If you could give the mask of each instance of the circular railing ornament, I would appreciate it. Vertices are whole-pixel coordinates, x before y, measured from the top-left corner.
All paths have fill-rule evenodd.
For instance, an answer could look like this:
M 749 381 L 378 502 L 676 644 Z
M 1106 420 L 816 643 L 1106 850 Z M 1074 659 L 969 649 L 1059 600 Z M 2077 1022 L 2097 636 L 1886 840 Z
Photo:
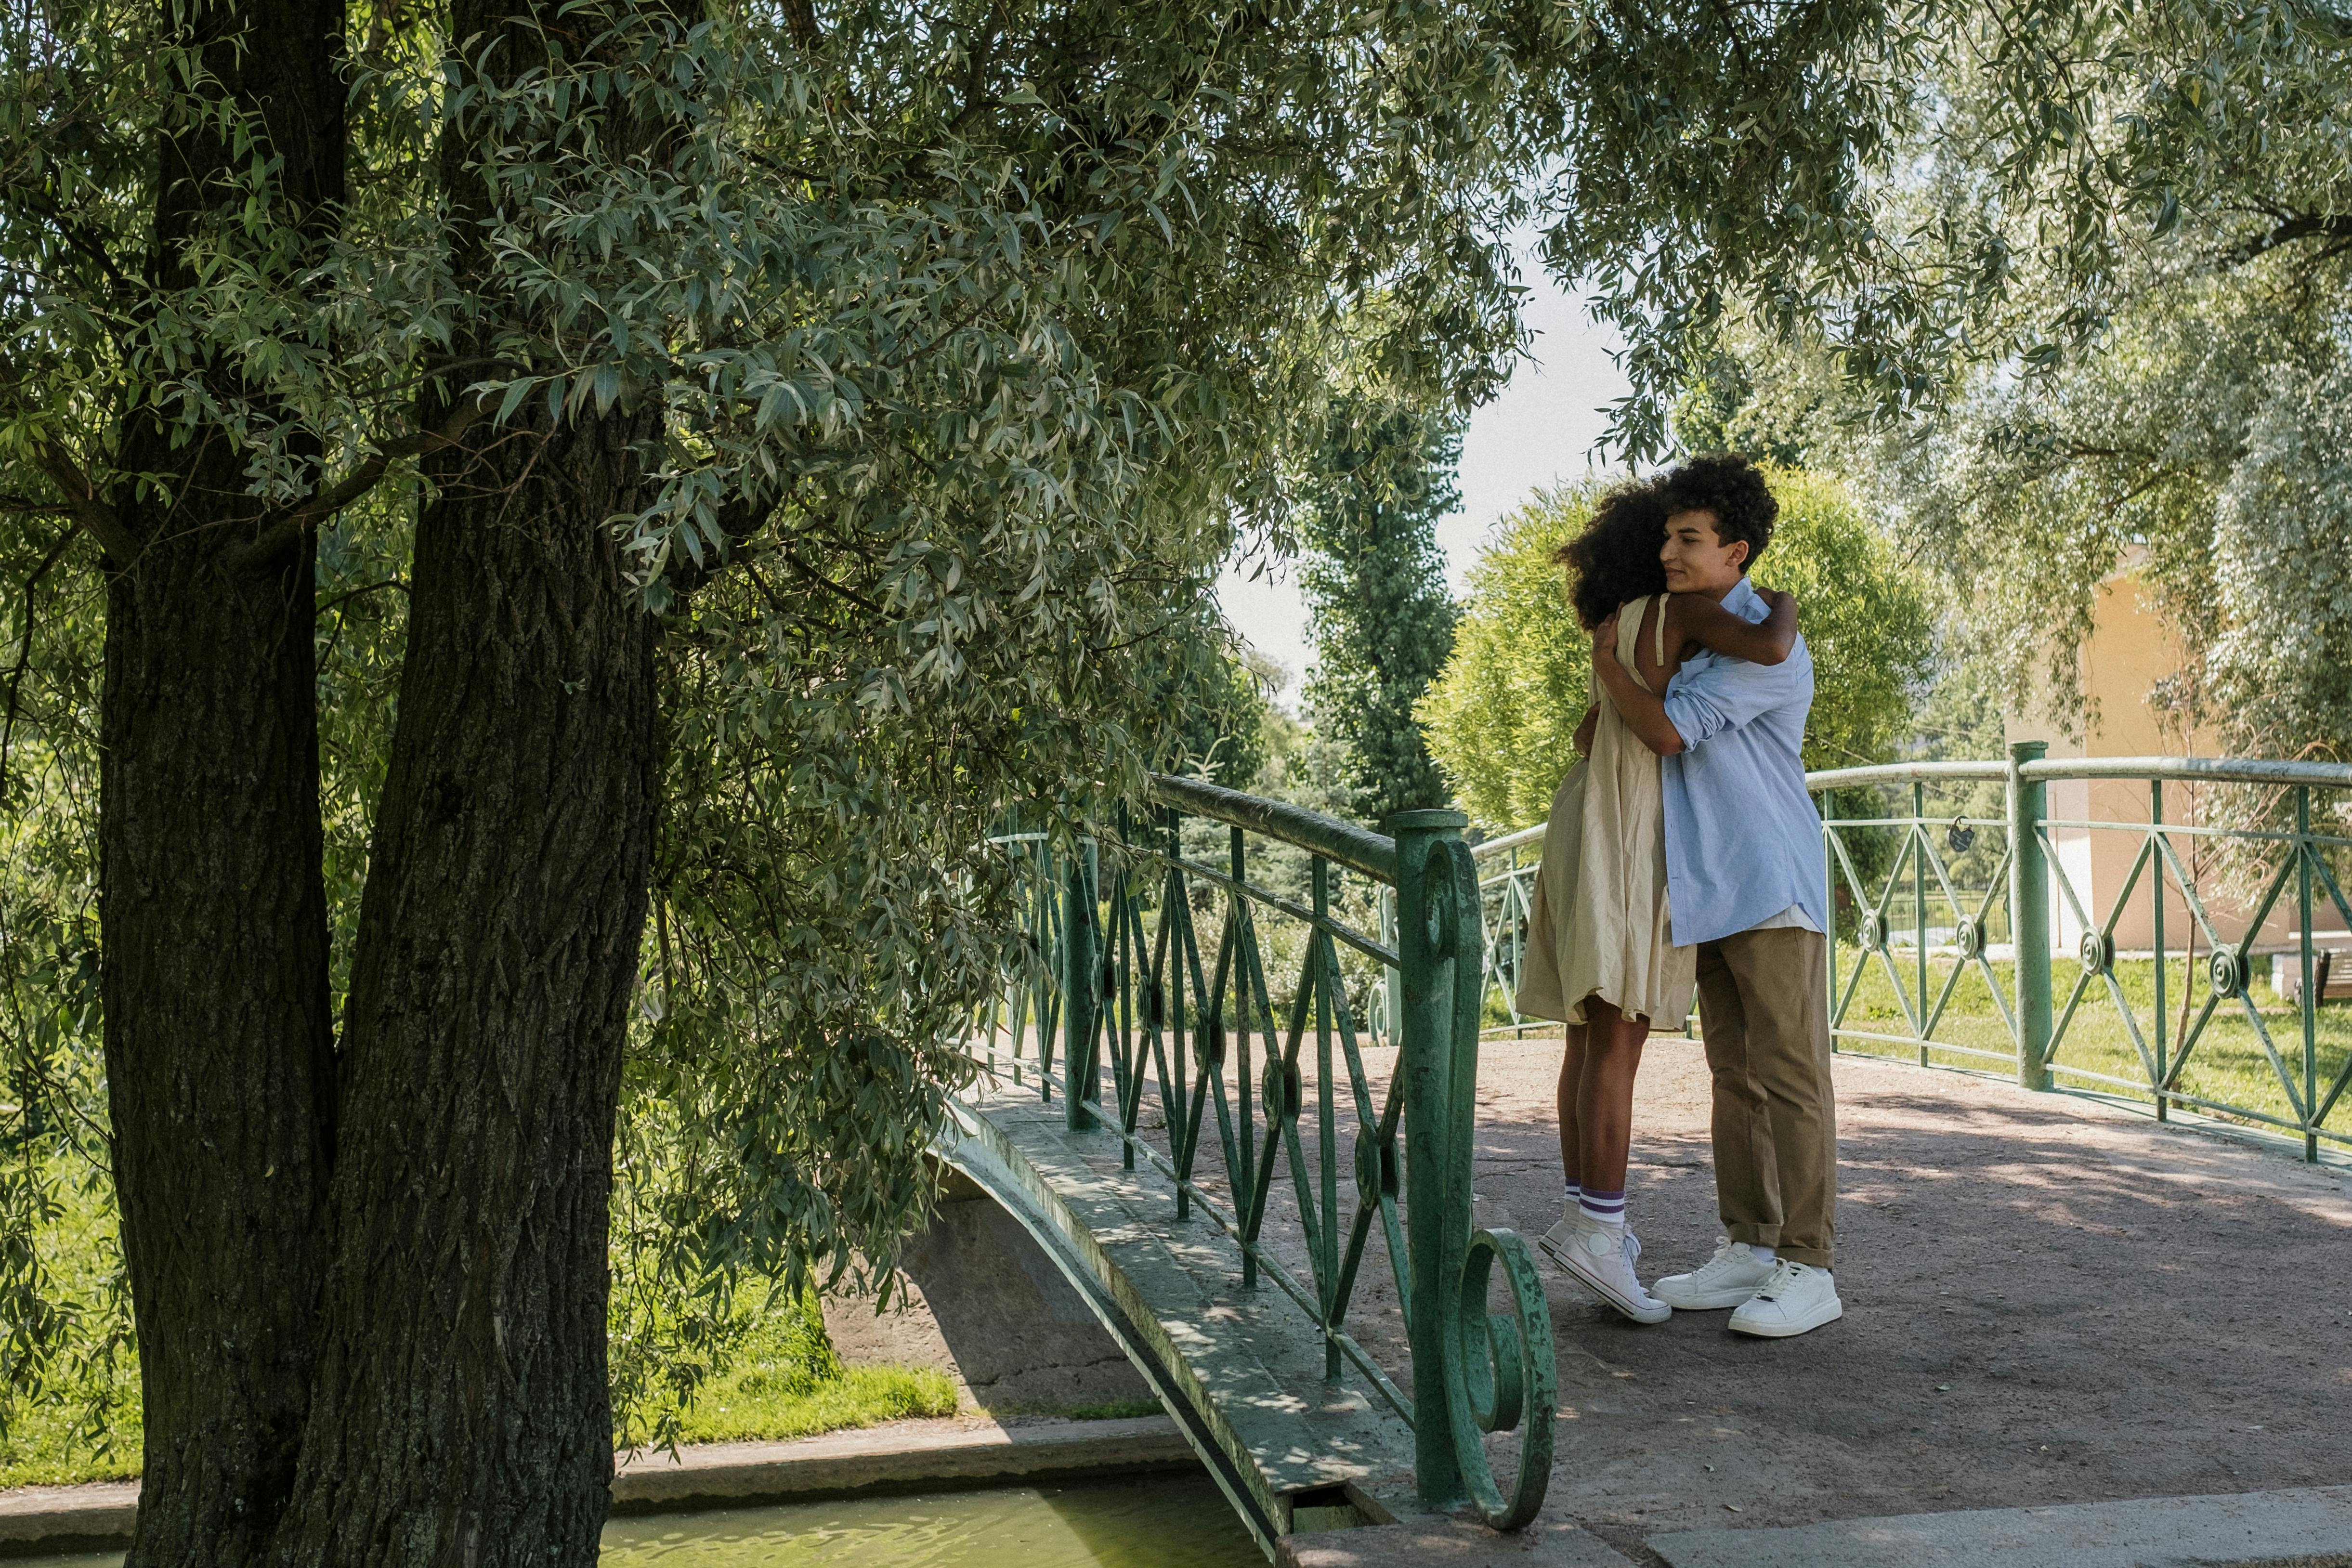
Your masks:
M 2115 959 L 2115 946 L 2112 934 L 2102 931 L 2085 931 L 2079 943 L 2079 957 L 2084 968 L 2093 973 L 2105 974 L 2112 971 Z
M 1524 1242 L 1508 1228 L 1473 1233 L 1443 1339 L 1446 1391 L 1456 1458 L 1472 1501 L 1488 1526 L 1502 1531 L 1520 1530 L 1535 1517 L 1543 1500 L 1552 1463 L 1558 1384 L 1551 1327 L 1542 1283 Z M 1507 1499 L 1498 1486 L 1481 1438 L 1487 1433 L 1517 1429 L 1526 1422 L 1517 1474 Z M 1513 1309 L 1509 1313 L 1489 1313 L 1486 1303 L 1494 1265 L 1501 1262 Z
M 1354 1154 L 1356 1182 L 1360 1201 L 1368 1206 L 1376 1206 L 1383 1197 L 1395 1198 L 1400 1191 L 1399 1169 L 1393 1142 L 1382 1142 L 1370 1128 L 1360 1132 Z
M 1864 952 L 1880 952 L 1887 949 L 1891 926 L 1885 915 L 1872 911 L 1866 911 L 1858 918 L 1857 942 Z
M 1262 1074 L 1261 1086 L 1262 1101 L 1271 1124 L 1293 1122 L 1299 1117 L 1303 1105 L 1303 1078 L 1296 1064 L 1277 1057 L 1266 1061 Z
M 1963 917 L 1955 928 L 1953 935 L 1953 944 L 1961 962 L 1968 962 L 1981 957 L 1986 948 L 1985 932 L 1981 922 L 1973 917 Z
M 2224 949 L 2214 952 L 2209 961 L 2209 977 L 2214 993 L 2222 999 L 2233 999 L 2242 994 L 2247 984 L 2243 963 L 2235 951 Z
M 1204 1073 L 1221 1068 L 1226 1054 L 1226 1041 L 1222 1016 L 1213 1016 L 1206 1027 L 1196 1032 L 1194 1048 L 1195 1066 Z

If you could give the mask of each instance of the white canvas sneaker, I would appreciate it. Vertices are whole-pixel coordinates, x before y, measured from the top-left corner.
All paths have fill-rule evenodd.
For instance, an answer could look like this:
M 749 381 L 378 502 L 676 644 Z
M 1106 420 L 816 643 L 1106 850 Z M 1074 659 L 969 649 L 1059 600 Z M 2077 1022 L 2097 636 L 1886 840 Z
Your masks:
M 1843 1309 L 1831 1271 L 1782 1259 L 1776 1260 L 1770 1277 L 1748 1301 L 1734 1311 L 1727 1326 L 1734 1331 L 1759 1337 L 1791 1337 L 1805 1333 L 1842 1317 Z
M 1664 1321 L 1673 1315 L 1671 1307 L 1656 1300 L 1643 1289 L 1633 1268 L 1640 1245 L 1630 1230 L 1618 1230 L 1579 1216 L 1563 1217 L 1538 1243 L 1565 1272 L 1627 1319 L 1644 1324 Z
M 1568 1244 L 1567 1238 L 1574 1230 L 1596 1225 L 1573 1200 L 1563 1204 L 1561 1219 L 1547 1232 L 1540 1243 L 1556 1257 Z M 1628 1222 L 1622 1228 L 1631 1260 L 1638 1262 L 1643 1251 L 1642 1242 Z
M 1708 1262 L 1695 1271 L 1664 1277 L 1652 1288 L 1656 1297 L 1679 1310 L 1706 1310 L 1737 1308 L 1747 1302 L 1771 1276 L 1774 1264 L 1756 1257 L 1748 1244 L 1719 1237 L 1716 1251 Z

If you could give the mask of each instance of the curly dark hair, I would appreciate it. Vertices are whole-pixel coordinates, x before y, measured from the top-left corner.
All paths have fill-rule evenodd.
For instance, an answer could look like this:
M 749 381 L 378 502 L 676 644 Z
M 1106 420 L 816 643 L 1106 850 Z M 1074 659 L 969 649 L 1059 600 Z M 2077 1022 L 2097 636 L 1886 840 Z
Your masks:
M 1589 632 L 1628 602 L 1666 591 L 1661 554 L 1669 510 L 1655 483 L 1622 485 L 1601 496 L 1587 529 L 1556 552 L 1553 559 L 1571 571 L 1570 599 L 1579 621 Z
M 1749 547 L 1742 570 L 1751 569 L 1770 543 L 1779 508 L 1760 471 L 1745 457 L 1731 453 L 1712 453 L 1689 459 L 1666 474 L 1659 484 L 1668 514 L 1704 510 L 1715 515 L 1717 538 L 1724 544 L 1745 541 Z

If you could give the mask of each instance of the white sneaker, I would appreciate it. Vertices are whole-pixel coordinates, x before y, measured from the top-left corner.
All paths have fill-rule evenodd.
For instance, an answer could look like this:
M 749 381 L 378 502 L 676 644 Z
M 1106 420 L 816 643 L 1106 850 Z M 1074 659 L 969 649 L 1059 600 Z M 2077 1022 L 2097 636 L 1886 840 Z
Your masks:
M 1541 1244 L 1556 1255 L 1568 1245 L 1568 1237 L 1577 1229 L 1598 1224 L 1587 1216 L 1577 1203 L 1570 1201 L 1563 1204 L 1562 1217 L 1541 1239 Z M 1643 1251 L 1642 1243 L 1629 1222 L 1622 1226 L 1631 1260 L 1638 1262 Z
M 1633 1267 L 1640 1245 L 1630 1232 L 1579 1217 L 1562 1218 L 1538 1243 L 1565 1272 L 1629 1320 L 1646 1324 L 1664 1321 L 1672 1316 L 1672 1308 L 1650 1296 L 1640 1284 Z
M 1695 1271 L 1659 1279 L 1653 1289 L 1658 1298 L 1679 1310 L 1706 1310 L 1736 1308 L 1747 1302 L 1772 1275 L 1773 1263 L 1756 1257 L 1749 1245 L 1719 1237 L 1716 1251 L 1708 1262 Z
M 1769 1278 L 1747 1302 L 1734 1311 L 1727 1326 L 1734 1331 L 1759 1337 L 1790 1337 L 1801 1335 L 1840 1318 L 1843 1310 L 1831 1271 L 1778 1258 Z

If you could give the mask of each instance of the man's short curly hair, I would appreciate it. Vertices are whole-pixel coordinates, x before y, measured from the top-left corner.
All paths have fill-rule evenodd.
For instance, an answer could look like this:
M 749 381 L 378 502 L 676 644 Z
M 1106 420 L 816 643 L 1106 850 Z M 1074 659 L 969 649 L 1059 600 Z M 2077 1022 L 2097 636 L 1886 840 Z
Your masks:
M 1570 569 L 1570 597 L 1580 623 L 1589 632 L 1630 601 L 1666 591 L 1661 554 L 1667 510 L 1654 484 L 1627 484 L 1601 495 L 1587 529 L 1555 552 L 1554 560 Z
M 1760 470 L 1746 458 L 1733 453 L 1713 453 L 1691 458 L 1670 471 L 1660 482 L 1660 491 L 1669 514 L 1702 510 L 1714 514 L 1718 540 L 1725 545 L 1743 541 L 1750 546 L 1741 570 L 1750 569 L 1770 543 L 1779 508 Z

